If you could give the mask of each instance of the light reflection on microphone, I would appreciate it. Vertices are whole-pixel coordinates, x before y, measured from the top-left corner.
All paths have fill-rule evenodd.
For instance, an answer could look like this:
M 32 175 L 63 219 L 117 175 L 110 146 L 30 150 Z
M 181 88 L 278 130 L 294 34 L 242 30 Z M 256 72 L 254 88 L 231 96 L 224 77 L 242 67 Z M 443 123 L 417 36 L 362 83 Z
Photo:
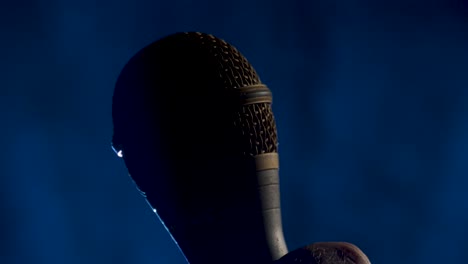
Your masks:
M 121 158 L 123 157 L 123 153 L 122 149 L 118 149 L 112 145 L 113 152 L 114 151 L 117 155 L 117 156 Z

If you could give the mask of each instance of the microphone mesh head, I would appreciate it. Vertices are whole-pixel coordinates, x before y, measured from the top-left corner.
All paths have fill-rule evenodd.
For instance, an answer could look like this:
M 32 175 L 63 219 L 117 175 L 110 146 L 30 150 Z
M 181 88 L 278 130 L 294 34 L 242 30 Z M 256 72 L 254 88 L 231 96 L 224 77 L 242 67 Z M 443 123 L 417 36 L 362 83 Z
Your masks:
M 238 90 L 245 87 L 254 86 L 262 84 L 260 79 L 257 73 L 253 67 L 241 53 L 234 47 L 223 40 L 215 37 L 211 35 L 198 32 L 187 32 L 183 34 L 192 41 L 197 42 L 207 49 L 218 65 L 219 78 L 224 82 L 224 89 L 229 91 Z M 277 142 L 277 131 L 275 122 L 270 103 L 261 102 L 263 103 L 245 104 L 240 104 L 234 124 L 243 139 L 243 154 L 253 156 L 265 153 L 272 153 L 277 152 L 278 143 Z
M 175 128 L 171 136 L 175 137 L 182 130 L 184 125 L 196 123 L 169 109 L 175 107 L 180 112 L 185 111 L 190 114 L 201 113 L 205 115 L 197 117 L 199 124 L 191 127 L 204 128 L 209 132 L 218 133 L 222 131 L 231 130 L 230 135 L 237 137 L 230 140 L 243 155 L 254 156 L 264 153 L 270 153 L 277 152 L 277 130 L 271 107 L 271 95 L 267 87 L 262 84 L 256 71 L 243 55 L 234 47 L 223 40 L 208 34 L 196 32 L 184 32 L 170 35 L 155 42 L 143 49 L 132 58 L 122 71 L 117 84 L 113 99 L 113 108 L 114 130 L 113 145 L 117 152 L 128 138 L 141 138 L 137 129 L 132 130 L 145 114 L 154 110 L 147 110 L 155 105 L 162 105 L 157 112 L 170 115 L 168 123 L 162 126 Z M 269 100 L 246 103 L 241 100 L 247 87 L 250 95 L 260 94 Z M 211 128 L 207 128 L 207 123 L 202 123 L 201 119 L 209 120 Z M 220 113 L 229 108 L 230 117 Z M 144 110 L 145 104 L 152 106 Z M 190 140 L 189 144 L 198 144 Z M 212 140 L 219 137 L 213 135 Z
M 255 70 L 243 55 L 234 47 L 223 40 L 215 37 L 212 35 L 196 32 L 186 32 L 185 35 L 192 41 L 197 42 L 208 49 L 209 53 L 216 59 L 219 69 L 219 76 L 224 82 L 224 89 L 238 89 L 242 87 L 260 84 L 261 82 Z
M 268 103 L 262 103 L 260 104 L 251 104 L 244 106 L 242 106 L 238 114 L 238 118 L 234 123 L 237 128 L 240 129 L 244 142 L 248 143 L 247 149 L 248 153 L 244 151 L 244 154 L 248 154 L 254 156 L 260 154 L 277 152 L 277 137 L 276 126 L 271 107 Z

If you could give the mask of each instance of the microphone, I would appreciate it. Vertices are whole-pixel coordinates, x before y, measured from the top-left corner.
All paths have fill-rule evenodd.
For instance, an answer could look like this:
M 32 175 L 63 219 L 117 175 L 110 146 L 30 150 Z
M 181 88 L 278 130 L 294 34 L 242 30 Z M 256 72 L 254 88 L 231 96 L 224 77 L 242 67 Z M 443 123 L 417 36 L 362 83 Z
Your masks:
M 265 263 L 284 264 L 296 263 L 307 264 L 327 264 L 342 263 L 371 264 L 366 256 L 354 245 L 343 242 L 327 242 L 315 243 L 288 253 L 282 230 L 279 185 L 279 168 L 277 130 L 271 106 L 272 94 L 268 87 L 262 83 L 253 67 L 237 49 L 224 41 L 211 35 L 195 32 L 187 32 L 169 35 L 145 47 L 132 57 L 120 73 L 114 91 L 112 113 L 114 128 L 112 143 L 115 152 L 124 159 L 129 174 L 186 258 L 192 264 L 220 263 L 227 264 L 250 263 L 261 264 Z
M 188 261 L 193 264 L 212 263 L 269 263 L 282 257 L 288 252 L 282 231 L 279 190 L 277 129 L 271 107 L 272 95 L 267 86 L 262 84 L 255 70 L 238 50 L 224 41 L 208 34 L 189 32 L 173 34 L 151 44 L 140 51 L 126 64 L 118 78 L 114 92 L 112 113 L 114 125 L 113 148 L 124 160 L 130 175 L 171 235 Z

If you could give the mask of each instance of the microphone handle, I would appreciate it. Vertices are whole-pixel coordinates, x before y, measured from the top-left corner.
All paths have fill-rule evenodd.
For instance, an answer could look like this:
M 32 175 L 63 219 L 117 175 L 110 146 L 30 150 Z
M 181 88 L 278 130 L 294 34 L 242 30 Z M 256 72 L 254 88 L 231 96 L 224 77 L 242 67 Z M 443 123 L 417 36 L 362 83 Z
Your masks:
M 268 153 L 255 156 L 257 185 L 262 209 L 263 223 L 266 239 L 272 260 L 277 260 L 287 254 L 288 250 L 285 241 L 282 226 L 280 199 L 278 155 L 278 153 Z
M 270 253 L 274 264 L 344 264 L 370 264 L 368 257 L 356 246 L 350 243 L 344 242 L 320 242 L 311 244 L 288 253 L 288 250 L 285 242 L 282 228 L 280 204 L 279 175 L 279 161 L 277 153 L 268 153 L 255 156 L 255 162 L 257 183 L 259 190 L 259 196 L 261 204 L 263 219 L 264 232 Z

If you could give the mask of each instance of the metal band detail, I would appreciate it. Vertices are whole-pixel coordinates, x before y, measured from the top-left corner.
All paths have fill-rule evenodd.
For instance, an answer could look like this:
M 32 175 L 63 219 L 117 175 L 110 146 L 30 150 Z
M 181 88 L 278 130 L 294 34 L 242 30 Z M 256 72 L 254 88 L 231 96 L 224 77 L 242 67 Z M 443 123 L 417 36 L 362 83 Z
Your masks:
M 271 169 L 278 169 L 279 167 L 279 160 L 278 153 L 264 153 L 266 154 L 261 154 L 254 156 L 256 168 L 257 171 L 259 171 Z
M 239 98 L 241 102 L 243 105 L 259 103 L 271 103 L 272 101 L 272 94 L 271 92 L 266 85 L 262 84 L 258 84 L 260 85 L 255 85 L 243 87 L 237 90 L 236 90 L 239 94 Z

